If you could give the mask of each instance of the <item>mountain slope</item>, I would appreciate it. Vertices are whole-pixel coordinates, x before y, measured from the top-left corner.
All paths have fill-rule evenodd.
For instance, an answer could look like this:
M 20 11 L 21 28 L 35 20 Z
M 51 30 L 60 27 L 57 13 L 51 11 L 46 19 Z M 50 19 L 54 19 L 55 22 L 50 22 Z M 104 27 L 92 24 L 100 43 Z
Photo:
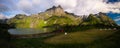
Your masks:
M 107 25 L 115 26 L 118 25 L 114 22 L 116 21 L 114 21 L 109 17 L 107 15 L 103 13 L 99 13 L 99 17 L 104 24 Z
M 82 19 L 81 18 L 77 18 L 72 15 L 68 14 L 66 14 L 61 6 L 55 7 L 54 5 L 52 8 L 48 9 L 44 12 L 36 14 L 35 14 L 28 16 L 27 16 L 23 14 L 19 14 L 15 16 L 15 17 L 10 19 L 9 21 L 8 19 L 8 24 L 11 24 L 17 28 L 42 28 L 42 27 L 56 24 L 64 26 L 65 25 L 79 25 L 79 23 L 80 23 Z
M 84 25 L 100 25 L 113 26 L 117 26 L 117 24 L 109 17 L 104 13 L 99 13 L 97 14 L 90 14 L 86 20 L 83 20 L 85 21 L 81 24 Z
M 55 7 L 57 6 L 53 6 L 52 8 L 48 9 L 44 12 L 38 13 L 39 14 L 35 14 L 28 16 L 27 16 L 23 14 L 19 14 L 15 16 L 15 17 L 8 20 L 8 24 L 10 24 L 16 27 L 17 28 L 43 28 L 43 27 L 52 25 L 57 24 L 61 26 L 66 26 L 67 25 L 71 26 L 86 25 L 99 25 L 97 24 L 102 25 L 116 26 L 116 23 L 110 18 L 105 14 L 101 13 L 97 14 L 93 15 L 95 14 L 91 14 L 87 17 L 83 16 L 84 17 L 79 17 L 76 15 L 75 15 L 72 13 L 65 12 L 61 6 L 59 5 L 60 6 Z

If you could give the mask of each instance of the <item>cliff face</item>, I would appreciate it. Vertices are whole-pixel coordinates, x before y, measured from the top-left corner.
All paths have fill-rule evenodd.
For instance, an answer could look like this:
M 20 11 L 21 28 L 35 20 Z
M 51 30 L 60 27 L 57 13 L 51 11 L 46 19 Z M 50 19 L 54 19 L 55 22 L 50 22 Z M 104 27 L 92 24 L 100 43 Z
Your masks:
M 54 6 L 51 8 L 46 10 L 45 12 L 49 14 L 50 15 L 56 15 L 61 16 L 65 14 L 65 13 L 62 7 L 59 5 L 58 7 Z

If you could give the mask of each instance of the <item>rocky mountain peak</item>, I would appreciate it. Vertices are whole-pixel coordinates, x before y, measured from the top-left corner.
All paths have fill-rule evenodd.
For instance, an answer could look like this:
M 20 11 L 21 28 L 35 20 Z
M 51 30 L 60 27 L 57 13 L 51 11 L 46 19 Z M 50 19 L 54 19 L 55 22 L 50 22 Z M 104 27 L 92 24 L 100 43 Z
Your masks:
M 21 19 L 27 16 L 28 15 L 22 14 L 17 14 L 15 17 L 15 18 L 20 19 Z
M 58 4 L 58 8 L 59 8 L 63 9 L 60 4 L 59 6 Z
M 64 9 L 60 6 L 62 5 L 57 5 L 59 6 L 53 6 L 53 7 L 46 10 L 47 11 L 59 9 L 62 10 Z
M 58 7 L 54 6 L 53 7 L 46 10 L 46 12 L 49 14 L 53 14 L 51 15 L 55 14 L 53 15 L 59 15 L 60 16 L 64 14 L 65 14 L 64 10 L 61 6 L 61 5 L 56 6 Z

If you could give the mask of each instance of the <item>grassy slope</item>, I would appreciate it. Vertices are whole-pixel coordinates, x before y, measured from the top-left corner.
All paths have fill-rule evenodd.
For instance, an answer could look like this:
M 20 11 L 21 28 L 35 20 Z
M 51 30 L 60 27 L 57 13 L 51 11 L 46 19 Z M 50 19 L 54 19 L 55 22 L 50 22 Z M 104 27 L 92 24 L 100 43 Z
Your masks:
M 69 34 L 65 36 L 62 32 L 61 34 L 55 36 L 44 38 L 42 37 L 38 38 L 24 39 L 12 39 L 11 42 L 12 46 L 14 46 L 16 48 L 24 48 L 22 47 L 29 48 L 78 48 L 82 47 L 83 48 L 88 48 L 86 47 L 91 48 L 100 48 L 105 46 L 101 44 L 104 43 L 102 44 L 107 43 L 105 38 L 109 36 L 110 36 L 116 32 L 112 30 L 110 31 L 103 31 L 92 29 L 94 30 L 90 30 L 79 32 L 67 33 Z M 108 43 L 111 42 L 113 41 L 108 41 Z M 108 46 L 112 46 L 110 45 L 112 44 L 108 45 Z M 101 47 L 98 46 L 101 45 Z
M 46 41 L 45 39 L 45 43 L 51 44 L 57 47 L 58 48 L 67 48 L 65 47 L 70 48 L 87 48 L 87 47 L 91 48 L 91 45 L 93 46 L 95 45 L 92 45 L 93 43 L 97 43 L 94 41 L 99 40 L 106 38 L 106 37 L 111 35 L 115 32 L 111 30 L 112 31 L 103 31 L 92 29 L 94 30 L 89 30 L 81 32 L 69 33 L 67 33 L 69 34 L 65 36 L 64 34 L 60 35 L 50 38 L 49 37 Z
M 119 44 L 120 46 L 120 30 L 111 35 L 105 38 L 98 40 L 94 41 L 94 43 L 90 45 L 89 44 L 89 48 L 120 48 Z
M 80 43 L 87 44 L 97 39 L 102 38 L 103 38 L 112 34 L 113 33 L 115 32 L 111 30 L 109 31 L 110 30 L 106 31 L 102 30 L 104 31 L 102 31 L 94 29 L 93 29 L 91 30 L 90 30 L 79 32 L 68 33 L 68 35 L 66 35 L 62 34 L 51 38 L 48 38 L 45 42 L 53 44 L 71 44 L 75 43 L 73 44 Z

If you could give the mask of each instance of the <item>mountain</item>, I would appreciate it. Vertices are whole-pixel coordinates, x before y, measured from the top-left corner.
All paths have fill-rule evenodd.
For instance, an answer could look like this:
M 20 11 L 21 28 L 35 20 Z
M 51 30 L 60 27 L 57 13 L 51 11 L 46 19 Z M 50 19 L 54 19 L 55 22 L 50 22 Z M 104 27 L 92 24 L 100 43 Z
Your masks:
M 117 26 L 117 24 L 109 17 L 104 13 L 101 13 L 101 12 L 97 14 L 90 14 L 86 20 L 83 20 L 85 21 L 81 24 L 84 25 L 99 25 L 97 24 L 102 25 L 113 26 Z
M 107 25 L 116 26 L 117 25 L 114 20 L 113 20 L 104 13 L 99 13 L 99 17 L 104 24 Z
M 46 10 L 45 12 L 49 14 L 47 15 L 54 15 L 61 16 L 65 14 L 65 13 L 62 7 L 59 5 L 58 7 L 54 6 L 51 8 Z
M 61 26 L 68 25 L 79 25 L 79 23 L 83 20 L 81 18 L 77 18 L 74 16 L 70 14 L 65 13 L 65 12 L 61 6 L 59 5 L 60 6 L 55 7 L 57 6 L 53 6 L 52 8 L 48 9 L 44 12 L 39 13 L 37 14 L 33 14 L 29 16 L 27 16 L 23 14 L 19 14 L 15 16 L 15 17 L 10 19 L 7 21 L 8 23 L 9 24 L 16 27 L 17 28 L 43 28 L 45 26 L 51 26 L 57 24 Z
M 15 17 L 8 20 L 7 23 L 11 25 L 16 27 L 17 28 L 42 28 L 46 26 L 54 26 L 55 25 L 64 26 L 68 25 L 66 26 L 71 26 L 86 25 L 99 25 L 97 24 L 102 25 L 104 25 L 115 26 L 116 24 L 114 21 L 105 14 L 103 13 L 94 14 L 90 14 L 87 18 L 87 16 L 78 16 L 72 13 L 65 12 L 63 8 L 59 5 L 60 6 L 53 6 L 53 7 L 48 9 L 44 12 L 39 13 L 37 14 L 33 14 L 29 16 L 27 16 L 24 14 L 19 14 L 15 16 Z

